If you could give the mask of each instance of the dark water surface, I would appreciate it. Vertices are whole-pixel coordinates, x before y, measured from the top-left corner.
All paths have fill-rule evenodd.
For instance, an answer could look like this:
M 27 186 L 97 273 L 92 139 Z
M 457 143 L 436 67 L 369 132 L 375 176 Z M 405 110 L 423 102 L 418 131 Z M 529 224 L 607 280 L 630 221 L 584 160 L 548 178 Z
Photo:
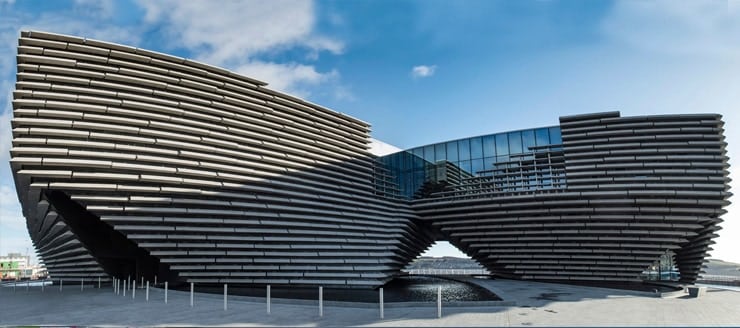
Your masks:
M 390 303 L 395 302 L 435 302 L 437 298 L 437 289 L 440 285 L 442 289 L 442 298 L 443 302 L 458 301 L 496 301 L 501 300 L 496 294 L 476 285 L 433 276 L 423 276 L 415 275 L 397 277 L 384 285 L 384 302 Z M 379 302 L 379 290 L 355 289 L 323 288 L 323 300 L 328 301 L 367 302 Z M 271 286 L 271 298 L 318 300 L 318 287 L 297 287 Z M 229 295 L 236 295 L 260 297 L 266 297 L 266 287 L 239 287 L 231 284 L 228 288 Z M 195 285 L 196 292 L 202 292 L 218 294 L 223 294 L 223 286 L 201 286 Z M 189 292 L 189 285 L 183 285 L 172 288 Z

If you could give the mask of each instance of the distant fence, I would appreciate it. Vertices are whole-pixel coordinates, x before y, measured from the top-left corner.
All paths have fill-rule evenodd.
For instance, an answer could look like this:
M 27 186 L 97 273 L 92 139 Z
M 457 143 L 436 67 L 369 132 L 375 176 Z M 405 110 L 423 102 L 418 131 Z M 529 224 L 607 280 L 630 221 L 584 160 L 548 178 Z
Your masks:
M 410 269 L 406 270 L 401 270 L 411 275 L 487 275 L 491 273 L 484 269 Z
M 713 284 L 723 285 L 736 286 L 740 286 L 740 276 L 718 275 L 707 275 L 705 274 L 700 276 L 696 281 L 700 283 Z

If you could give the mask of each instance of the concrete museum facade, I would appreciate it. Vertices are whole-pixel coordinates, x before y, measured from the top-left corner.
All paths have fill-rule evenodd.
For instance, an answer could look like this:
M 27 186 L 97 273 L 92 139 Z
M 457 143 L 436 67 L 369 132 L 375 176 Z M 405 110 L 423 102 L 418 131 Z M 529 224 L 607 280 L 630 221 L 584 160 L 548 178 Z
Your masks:
M 436 240 L 447 240 L 500 277 L 549 281 L 592 281 L 605 284 L 639 280 L 639 274 L 670 251 L 683 282 L 695 281 L 729 202 L 727 162 L 721 115 L 710 114 L 622 117 L 616 112 L 561 117 L 558 126 L 507 132 L 428 145 L 380 157 L 369 154 L 370 126 L 365 122 L 268 88 L 266 83 L 199 62 L 132 47 L 71 36 L 24 31 L 19 39 L 17 80 L 13 103 L 11 166 L 31 239 L 52 277 L 65 279 L 155 276 L 173 282 L 371 287 L 383 285 Z

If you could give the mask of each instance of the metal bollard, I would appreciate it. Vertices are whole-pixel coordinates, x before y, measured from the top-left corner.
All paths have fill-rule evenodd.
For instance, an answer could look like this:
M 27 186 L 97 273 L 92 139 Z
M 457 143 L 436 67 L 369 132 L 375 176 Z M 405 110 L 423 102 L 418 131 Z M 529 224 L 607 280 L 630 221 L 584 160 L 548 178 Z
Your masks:
M 136 285 L 136 280 L 133 280 L 132 293 L 132 299 L 135 299 Z
M 142 275 L 141 280 L 140 288 L 143 289 L 144 287 L 144 278 Z
M 98 289 L 101 289 L 101 277 L 98 277 Z
M 228 300 L 227 296 L 228 292 L 228 285 L 226 284 L 224 284 L 224 300 L 223 298 L 224 311 L 227 311 L 228 307 Z
M 323 288 L 321 285 L 319 288 L 319 316 L 322 317 L 323 317 Z
M 127 286 L 127 281 L 123 281 L 123 294 L 124 298 L 126 296 Z
M 438 314 L 438 318 L 441 318 L 442 314 L 442 310 L 441 291 L 441 286 L 438 286 L 437 300 Z
M 379 300 L 380 314 L 380 318 L 383 319 L 384 317 L 384 289 L 381 287 L 379 290 Z
M 165 305 L 168 301 L 168 281 L 165 281 L 164 286 L 165 287 L 164 292 L 164 299 Z
M 84 278 L 81 278 L 80 289 L 82 292 L 84 289 Z
M 266 306 L 267 304 L 267 314 L 270 314 L 271 312 L 271 286 L 269 285 L 267 285 Z
M 146 298 L 145 296 L 147 303 L 149 299 L 149 281 L 146 281 Z
M 191 282 L 190 287 L 190 306 L 193 307 L 194 305 L 194 284 L 195 283 Z
M 63 279 L 60 279 L 60 284 L 59 291 L 62 292 L 63 286 Z
M 154 278 L 154 284 L 156 287 L 157 283 L 157 275 L 155 275 Z
M 131 284 L 131 279 L 130 274 L 127 279 L 127 283 L 123 285 L 126 286 L 124 287 L 130 288 Z

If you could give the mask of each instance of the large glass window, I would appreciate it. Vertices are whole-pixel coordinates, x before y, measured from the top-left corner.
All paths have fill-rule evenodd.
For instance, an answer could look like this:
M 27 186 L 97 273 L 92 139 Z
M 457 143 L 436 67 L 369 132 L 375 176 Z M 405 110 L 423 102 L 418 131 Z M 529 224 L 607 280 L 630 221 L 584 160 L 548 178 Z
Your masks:
M 470 155 L 470 150 L 469 139 L 464 139 L 459 141 L 458 142 L 459 161 L 460 160 L 468 160 L 471 158 Z
M 456 141 L 452 141 L 454 142 L 448 142 L 446 146 L 447 154 L 447 160 L 453 162 L 454 162 L 458 161 L 459 157 L 458 156 L 458 145 Z
M 497 155 L 508 155 L 509 153 L 509 147 L 507 134 L 499 134 L 495 136 L 496 146 Z
M 420 158 L 424 158 L 423 153 L 423 148 L 421 147 L 416 148 L 412 149 L 412 153 L 416 156 Z
M 523 151 L 527 152 L 530 149 L 527 147 L 532 147 L 536 145 L 534 130 L 526 130 L 522 132 Z
M 550 129 L 549 127 L 550 142 L 553 144 L 562 144 L 561 132 L 559 128 L 560 127 L 551 127 Z
M 471 160 L 472 169 L 472 173 L 476 175 L 480 175 L 480 171 L 484 170 L 484 163 L 483 159 L 473 159 L 475 160 Z
M 424 147 L 424 158 L 425 160 L 430 162 L 434 162 L 435 156 L 434 151 L 434 147 L 433 145 L 429 145 Z
M 535 130 L 536 140 L 536 144 L 539 146 L 548 145 L 550 144 L 549 137 L 549 132 L 548 128 L 541 128 Z
M 495 145 L 495 138 L 492 134 L 487 136 L 482 137 L 483 145 L 483 155 L 486 157 L 496 156 Z
M 435 145 L 435 161 L 446 160 L 447 157 L 444 143 L 440 143 Z
M 490 170 L 494 168 L 494 164 L 496 163 L 496 158 L 494 157 L 488 157 L 484 158 L 484 167 L 486 170 Z
M 473 159 L 482 158 L 483 156 L 483 152 L 482 141 L 480 137 L 470 138 L 471 158 Z
M 469 173 L 471 173 L 471 162 L 470 160 L 466 160 L 464 161 L 460 161 L 458 165 L 459 165 L 460 169 Z
M 509 143 L 509 153 L 512 154 L 517 154 L 522 152 L 523 151 L 521 135 L 521 132 L 517 131 L 518 132 L 512 132 L 508 133 Z

